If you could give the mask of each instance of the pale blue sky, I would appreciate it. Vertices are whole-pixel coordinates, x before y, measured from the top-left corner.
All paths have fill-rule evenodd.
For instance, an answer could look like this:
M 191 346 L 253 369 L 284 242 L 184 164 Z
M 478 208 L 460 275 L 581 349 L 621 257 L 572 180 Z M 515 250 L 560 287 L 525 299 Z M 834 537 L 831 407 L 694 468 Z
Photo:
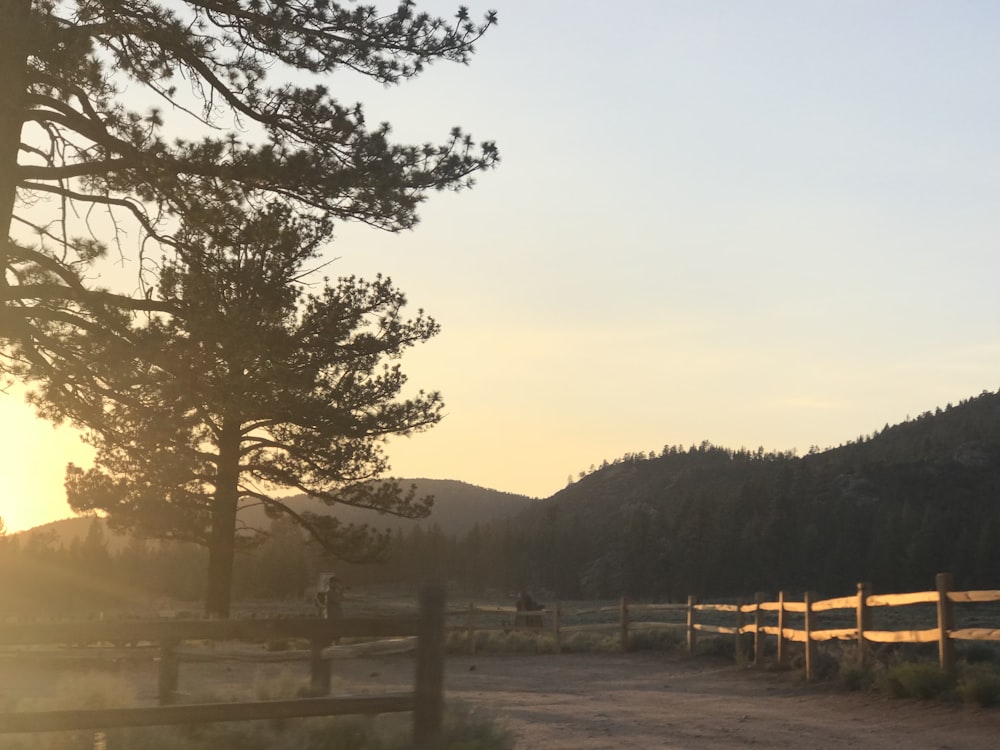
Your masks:
M 434 65 L 417 81 L 389 91 L 338 75 L 331 88 L 345 101 L 364 100 L 371 120 L 388 119 L 402 140 L 440 140 L 454 124 L 499 143 L 504 162 L 468 193 L 431 195 L 416 231 L 390 237 L 364 227 L 343 227 L 331 252 L 331 275 L 385 273 L 442 323 L 442 335 L 404 360 L 414 386 L 443 390 L 449 414 L 438 428 L 389 446 L 396 475 L 453 479 L 534 496 L 548 496 L 590 465 L 628 453 L 701 442 L 782 450 L 832 446 L 1000 384 L 1000 93 L 1000 5 L 993 2 L 846 1 L 826 2 L 537 2 L 495 0 L 500 20 L 468 67 Z M 26 425 L 26 409 L 6 398 L 0 405 L 5 422 L 24 426 L 5 455 L 4 476 L 23 477 L 0 501 L 0 513 L 15 529 L 69 513 L 60 495 L 62 469 L 72 444 L 48 442 L 49 428 Z M 17 457 L 36 429 L 49 449 Z M 432 2 L 419 7 L 450 14 L 452 3 Z

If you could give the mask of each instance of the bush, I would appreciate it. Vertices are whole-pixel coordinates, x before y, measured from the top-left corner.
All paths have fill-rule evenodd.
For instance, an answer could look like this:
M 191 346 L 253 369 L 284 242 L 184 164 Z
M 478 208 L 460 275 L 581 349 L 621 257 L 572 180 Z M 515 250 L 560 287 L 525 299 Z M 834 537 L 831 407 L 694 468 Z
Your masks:
M 1000 704 L 1000 671 L 996 667 L 976 665 L 965 669 L 957 685 L 957 693 L 964 702 L 977 704 L 984 707 Z
M 844 688 L 850 691 L 867 691 L 872 689 L 876 683 L 875 674 L 872 668 L 859 664 L 852 664 L 848 665 L 842 665 L 838 673 L 840 681 Z
M 732 661 L 735 660 L 735 656 L 736 652 L 734 638 L 730 636 L 718 636 L 699 638 L 696 642 L 694 652 L 696 656 L 703 657 L 717 657 Z
M 843 688 L 849 691 L 867 691 L 875 689 L 878 683 L 878 676 L 881 666 L 874 658 L 872 653 L 866 650 L 864 654 L 860 654 L 854 645 L 846 646 L 842 644 L 831 644 L 820 651 L 828 657 L 833 666 L 832 672 L 825 673 L 823 677 L 835 677 Z
M 883 686 L 892 697 L 906 697 L 924 699 L 937 697 L 945 693 L 951 686 L 951 678 L 936 665 L 922 662 L 916 663 L 902 663 L 889 667 L 883 680 Z
M 830 650 L 823 648 L 818 648 L 816 652 L 816 657 L 815 662 L 812 666 L 812 674 L 815 679 L 824 680 L 828 680 L 832 679 L 840 674 L 841 667 L 836 656 Z
M 563 653 L 614 653 L 621 652 L 621 642 L 618 633 L 612 635 L 607 633 L 581 631 L 568 633 L 561 637 L 560 648 Z

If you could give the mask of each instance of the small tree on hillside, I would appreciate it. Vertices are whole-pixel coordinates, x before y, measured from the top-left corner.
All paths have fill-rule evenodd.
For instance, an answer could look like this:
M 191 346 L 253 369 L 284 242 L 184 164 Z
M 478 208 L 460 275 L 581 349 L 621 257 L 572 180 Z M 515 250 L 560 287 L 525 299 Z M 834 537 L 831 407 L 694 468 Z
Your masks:
M 206 614 L 223 617 L 229 614 L 234 552 L 240 543 L 253 541 L 256 532 L 238 524 L 239 510 L 261 503 L 272 517 L 290 517 L 335 556 L 353 561 L 377 558 L 387 540 L 366 526 L 340 525 L 333 515 L 297 513 L 282 500 L 282 492 L 299 491 L 334 507 L 341 503 L 404 516 L 424 516 L 430 505 L 392 482 L 371 483 L 389 469 L 381 447 L 385 437 L 422 430 L 440 420 L 442 404 L 438 393 L 401 394 L 406 380 L 396 360 L 404 350 L 437 334 L 438 324 L 422 313 L 404 319 L 405 298 L 385 277 L 366 282 L 352 277 L 321 285 L 309 293 L 301 282 L 330 228 L 323 222 L 297 219 L 285 205 L 273 204 L 246 215 L 228 203 L 192 213 L 177 240 L 187 259 L 164 262 L 156 295 L 177 311 L 173 316 L 151 318 L 128 329 L 127 340 L 99 329 L 66 337 L 66 346 L 90 350 L 88 380 L 100 380 L 110 397 L 90 389 L 85 397 L 42 383 L 39 405 L 91 427 L 87 437 L 97 450 L 94 469 L 69 466 L 66 483 L 69 503 L 77 511 L 103 510 L 112 526 L 154 537 L 194 541 L 209 547 Z

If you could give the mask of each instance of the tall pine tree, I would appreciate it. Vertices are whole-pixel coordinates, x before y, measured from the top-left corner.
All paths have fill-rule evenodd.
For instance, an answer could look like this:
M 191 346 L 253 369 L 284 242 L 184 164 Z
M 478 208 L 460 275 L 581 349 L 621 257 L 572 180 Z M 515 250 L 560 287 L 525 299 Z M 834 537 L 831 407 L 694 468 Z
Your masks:
M 105 511 L 113 526 L 150 536 L 199 542 L 209 549 L 206 614 L 225 617 L 229 613 L 234 551 L 241 542 L 254 542 L 255 530 L 240 525 L 239 510 L 261 504 L 271 517 L 291 518 L 331 553 L 350 562 L 378 557 L 387 540 L 366 526 L 341 525 L 333 514 L 299 513 L 282 500 L 290 490 L 309 495 L 333 508 L 340 503 L 403 516 L 425 516 L 429 504 L 393 482 L 375 482 L 389 467 L 380 446 L 387 436 L 413 433 L 437 423 L 443 405 L 437 392 L 403 394 L 406 379 L 396 361 L 405 350 L 434 336 L 438 325 L 422 312 L 404 318 L 405 297 L 386 279 L 343 278 L 309 293 L 301 282 L 325 237 L 326 223 L 298 220 L 284 204 L 272 204 L 253 212 L 205 209 L 215 223 L 187 226 L 177 236 L 187 260 L 165 262 L 157 287 L 157 297 L 178 311 L 175 315 L 143 318 L 122 337 L 99 329 L 70 337 L 73 346 L 90 351 L 88 378 L 99 380 L 112 398 L 87 390 L 90 400 L 65 396 L 60 388 L 43 389 L 42 405 L 92 427 L 86 434 L 97 450 L 94 469 L 69 468 L 67 476 L 68 499 L 75 511 Z

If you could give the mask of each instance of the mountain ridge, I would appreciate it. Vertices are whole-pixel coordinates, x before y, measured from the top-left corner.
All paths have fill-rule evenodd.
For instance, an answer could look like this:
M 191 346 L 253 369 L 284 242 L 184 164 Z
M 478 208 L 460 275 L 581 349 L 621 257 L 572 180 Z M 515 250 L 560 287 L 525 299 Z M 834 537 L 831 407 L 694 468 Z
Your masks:
M 486 523 L 511 516 L 537 499 L 522 495 L 482 487 L 457 480 L 421 478 L 411 479 L 396 479 L 404 488 L 416 484 L 419 496 L 434 495 L 435 501 L 430 516 L 419 519 L 402 518 L 339 504 L 332 509 L 304 495 L 291 496 L 283 499 L 297 512 L 307 510 L 320 513 L 333 512 L 345 523 L 366 523 L 377 528 L 395 531 L 410 529 L 418 525 L 437 526 L 446 534 L 463 534 L 478 523 Z M 53 521 L 15 533 L 10 536 L 26 540 L 39 535 L 51 535 L 55 543 L 68 545 L 85 538 L 96 516 L 76 516 Z M 258 507 L 245 509 L 241 514 L 241 520 L 256 528 L 266 529 L 270 522 L 263 510 Z M 102 520 L 102 531 L 111 548 L 116 549 L 126 545 L 131 535 L 114 533 Z

